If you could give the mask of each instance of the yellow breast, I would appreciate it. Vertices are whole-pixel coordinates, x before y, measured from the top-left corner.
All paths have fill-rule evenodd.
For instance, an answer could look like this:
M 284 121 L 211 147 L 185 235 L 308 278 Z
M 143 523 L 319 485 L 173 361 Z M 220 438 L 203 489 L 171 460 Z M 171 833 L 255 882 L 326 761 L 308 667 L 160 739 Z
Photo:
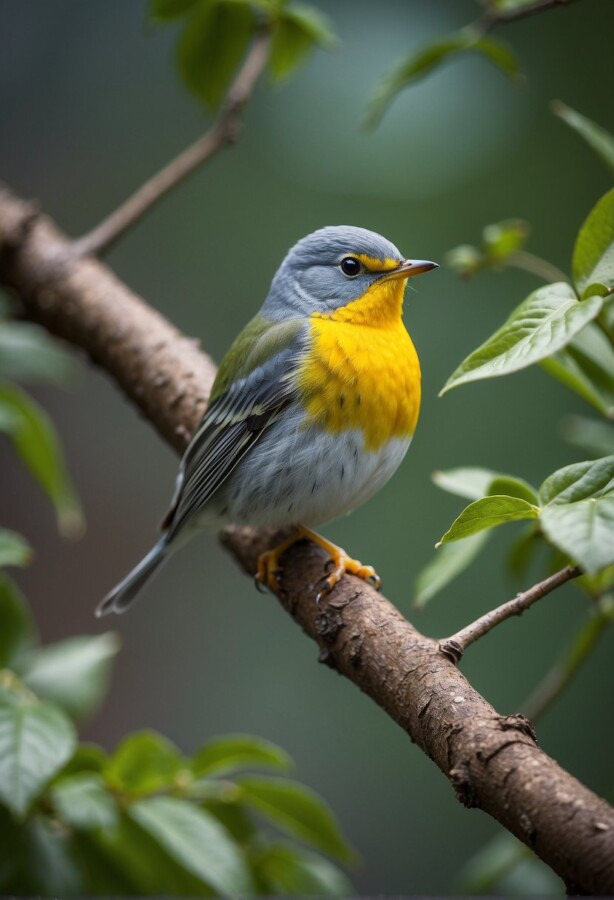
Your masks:
M 310 321 L 310 348 L 300 369 L 298 379 L 308 417 L 328 431 L 339 432 L 350 429 L 362 429 L 367 450 L 377 450 L 393 437 L 411 437 L 416 427 L 421 400 L 421 380 L 418 356 L 401 319 L 403 285 L 394 282 L 376 285 L 361 298 L 329 314 L 314 314 Z

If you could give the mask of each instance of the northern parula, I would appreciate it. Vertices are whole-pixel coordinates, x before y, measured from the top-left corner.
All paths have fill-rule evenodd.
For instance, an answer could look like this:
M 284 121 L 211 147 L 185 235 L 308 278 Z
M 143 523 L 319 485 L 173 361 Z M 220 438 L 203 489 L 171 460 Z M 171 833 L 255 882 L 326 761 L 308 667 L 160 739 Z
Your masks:
M 435 262 L 405 259 L 394 245 L 380 235 L 359 227 L 339 226 L 319 229 L 293 245 L 274 277 L 262 309 L 235 340 L 221 364 L 213 386 L 209 406 L 183 457 L 170 510 L 164 520 L 162 537 L 140 563 L 98 604 L 97 615 L 125 611 L 149 578 L 172 553 L 199 529 L 216 531 L 229 524 L 294 528 L 290 538 L 259 558 L 256 580 L 275 588 L 281 554 L 295 541 L 306 536 L 326 549 L 333 565 L 320 593 L 328 593 L 347 570 L 379 586 L 380 580 L 371 566 L 365 566 L 309 529 L 350 511 L 370 498 L 394 473 L 406 453 L 416 427 L 421 399 L 421 379 L 418 357 L 401 318 L 406 279 L 437 267 Z

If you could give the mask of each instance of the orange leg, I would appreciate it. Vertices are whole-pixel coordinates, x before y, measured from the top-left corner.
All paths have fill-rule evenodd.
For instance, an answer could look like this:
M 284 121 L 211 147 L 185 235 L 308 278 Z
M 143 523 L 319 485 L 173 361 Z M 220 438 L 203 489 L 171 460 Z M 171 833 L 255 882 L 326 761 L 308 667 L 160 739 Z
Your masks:
M 258 584 L 267 584 L 275 592 L 278 588 L 278 576 L 280 569 L 279 561 L 284 552 L 300 539 L 306 538 L 324 549 L 329 555 L 332 568 L 316 598 L 317 603 L 324 596 L 329 593 L 342 578 L 347 571 L 366 581 L 379 590 L 381 586 L 381 580 L 372 566 L 365 565 L 352 558 L 341 548 L 304 526 L 299 526 L 295 532 L 272 550 L 264 553 L 258 558 L 258 568 L 255 579 Z
M 257 571 L 254 577 L 256 585 L 268 585 L 275 593 L 279 587 L 278 578 L 281 568 L 279 562 L 284 553 L 288 549 L 295 543 L 304 537 L 299 529 L 271 550 L 265 552 L 259 556 L 257 564 Z

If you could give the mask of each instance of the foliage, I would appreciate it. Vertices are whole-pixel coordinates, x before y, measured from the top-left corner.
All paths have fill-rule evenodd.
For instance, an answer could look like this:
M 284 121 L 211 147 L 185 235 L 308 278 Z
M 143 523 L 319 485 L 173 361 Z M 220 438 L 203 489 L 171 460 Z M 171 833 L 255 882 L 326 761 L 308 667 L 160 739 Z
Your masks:
M 150 19 L 159 24 L 173 24 L 182 19 L 177 46 L 177 64 L 184 83 L 209 109 L 216 109 L 220 104 L 237 67 L 258 30 L 266 29 L 271 35 L 271 51 L 267 63 L 272 80 L 279 82 L 290 76 L 316 46 L 330 50 L 335 44 L 336 39 L 326 18 L 319 9 L 301 3 L 282 0 L 172 0 L 150 0 Z
M 515 53 L 507 43 L 491 36 L 491 32 L 496 26 L 503 25 L 558 4 L 562 0 L 546 0 L 541 9 L 537 9 L 534 0 L 483 0 L 484 12 L 473 22 L 447 35 L 437 38 L 398 62 L 378 83 L 368 104 L 365 123 L 370 128 L 377 126 L 395 98 L 405 89 L 439 68 L 443 63 L 470 53 L 476 53 L 501 72 L 514 84 L 523 84 L 525 80 Z M 582 134 L 611 168 L 612 164 L 612 145 L 610 136 L 588 119 L 559 103 L 555 108 L 556 113 Z
M 608 169 L 614 176 L 614 137 L 598 124 L 560 101 L 554 101 L 551 105 L 552 111 L 581 136 L 601 159 Z
M 53 504 L 61 533 L 70 537 L 78 537 L 84 529 L 84 519 L 76 492 L 70 478 L 55 428 L 45 412 L 26 391 L 16 385 L 12 379 L 30 383 L 50 382 L 64 385 L 73 367 L 70 358 L 40 327 L 25 323 L 8 321 L 0 308 L 0 433 L 7 437 L 21 460 Z M 6 553 L 8 537 L 0 538 L 0 555 L 4 546 Z
M 317 794 L 287 776 L 293 761 L 276 745 L 246 734 L 213 739 L 189 758 L 163 736 L 147 730 L 127 736 L 110 755 L 98 746 L 78 742 L 76 723 L 91 716 L 103 700 L 120 643 L 115 633 L 70 637 L 49 646 L 39 645 L 33 620 L 23 597 L 3 568 L 29 564 L 33 552 L 25 539 L 9 529 L 0 529 L 0 889 L 5 893 L 50 894 L 150 894 L 203 895 L 288 894 L 347 895 L 353 888 L 336 862 L 351 862 L 355 856 L 327 805 Z M 19 387 L 7 380 L 0 382 L 0 426 L 55 505 L 64 534 L 81 522 L 78 500 L 68 477 L 55 429 L 45 412 Z M 42 331 L 28 324 L 0 322 L 0 376 L 63 384 L 72 369 L 65 354 Z M 272 775 L 254 774 L 253 770 L 268 770 Z
M 285 752 L 267 741 L 244 734 L 214 739 L 188 758 L 163 736 L 147 730 L 131 734 L 109 755 L 99 746 L 78 743 L 74 721 L 92 714 L 104 694 L 119 643 L 114 633 L 70 638 L 51 646 L 39 647 L 24 599 L 6 575 L 0 577 L 0 619 L 3 623 L 0 651 L 0 821 L 3 837 L 0 853 L 0 887 L 4 893 L 86 893 L 218 895 L 294 893 L 341 895 L 352 891 L 348 880 L 332 860 L 347 862 L 355 858 L 327 805 L 313 792 L 285 775 L 293 764 Z M 244 774 L 253 769 L 268 769 L 275 775 Z
M 373 128 L 378 124 L 393 100 L 402 90 L 433 71 L 446 61 L 456 56 L 469 52 L 478 54 L 514 81 L 519 83 L 523 80 L 518 60 L 509 46 L 504 42 L 486 35 L 482 29 L 474 25 L 469 25 L 432 42 L 400 62 L 381 79 L 370 101 L 365 121 L 366 127 Z
M 348 894 L 352 889 L 336 862 L 350 862 L 354 856 L 325 802 L 288 776 L 292 761 L 280 747 L 250 735 L 215 738 L 189 757 L 157 732 L 129 734 L 110 755 L 98 746 L 78 743 L 76 723 L 92 714 L 103 698 L 119 643 L 115 634 L 73 637 L 48 647 L 39 646 L 29 610 L 13 582 L 0 571 L 0 872 L 0 887 L 14 893 L 213 894 Z M 510 266 L 525 268 L 547 280 L 512 311 L 503 325 L 456 368 L 441 392 L 480 380 L 509 374 L 537 364 L 593 407 L 605 421 L 571 417 L 564 424 L 566 437 L 593 457 L 553 471 L 537 489 L 520 477 L 473 466 L 435 474 L 438 486 L 470 501 L 442 537 L 437 554 L 416 581 L 416 604 L 425 605 L 480 555 L 497 526 L 520 521 L 525 528 L 509 549 L 509 565 L 518 575 L 542 547 L 546 568 L 571 562 L 581 565 L 584 575 L 576 582 L 591 601 L 589 617 L 553 671 L 553 678 L 526 703 L 533 717 L 561 690 L 614 617 L 614 299 L 614 189 L 597 202 L 577 235 L 569 277 L 526 251 L 530 228 L 521 218 L 487 225 L 478 246 L 464 244 L 449 252 L 446 262 L 464 278 Z M 289 77 L 314 48 L 335 45 L 331 29 L 320 10 L 289 0 L 150 0 L 150 19 L 157 24 L 178 26 L 177 64 L 184 83 L 209 109 L 219 108 L 254 36 L 266 30 L 270 35 L 269 74 L 276 83 Z M 82 515 L 52 423 L 37 403 L 13 381 L 64 383 L 71 367 L 65 354 L 35 326 L 0 320 L 0 429 L 53 503 L 62 533 L 77 534 L 83 527 Z M 450 60 L 475 52 L 516 83 L 522 80 L 519 61 L 507 44 L 489 35 L 492 27 L 526 11 L 533 0 L 489 0 L 478 22 L 438 39 L 401 62 L 381 81 L 369 107 L 368 124 L 376 125 L 399 92 Z M 552 889 L 522 846 L 508 835 L 489 844 L 462 874 L 464 891 L 489 891 L 524 866 L 531 869 L 523 881 L 537 892 Z M 614 172 L 614 138 L 601 126 L 559 102 L 552 108 Z M 0 567 L 27 565 L 33 553 L 24 537 L 0 529 Z
M 537 363 L 598 410 L 607 420 L 601 423 L 589 421 L 584 446 L 591 434 L 588 449 L 604 449 L 608 455 L 557 469 L 536 489 L 520 478 L 470 466 L 433 476 L 440 488 L 471 500 L 440 540 L 438 555 L 418 577 L 415 589 L 417 606 L 426 603 L 479 556 L 492 529 L 505 523 L 524 520 L 532 523 L 509 552 L 511 568 L 522 571 L 541 543 L 559 550 L 558 561 L 579 564 L 588 576 L 598 577 L 614 564 L 614 430 L 610 424 L 614 417 L 614 188 L 599 199 L 578 232 L 571 260 L 572 278 L 540 287 L 521 302 L 497 331 L 461 363 L 447 381 L 441 393 L 474 381 L 507 375 Z M 448 262 L 461 276 L 473 275 L 483 269 L 515 264 L 528 234 L 528 226 L 516 218 L 484 229 L 482 248 L 462 246 L 448 255 Z M 578 131 L 595 149 L 594 133 L 584 121 Z M 598 154 L 613 139 L 601 128 Z M 536 262 L 548 271 L 549 264 L 532 256 L 530 268 L 534 271 Z M 578 422 L 572 435 L 578 444 Z M 583 419 L 581 425 L 583 434 L 588 422 Z M 580 583 L 591 592 L 588 581 Z

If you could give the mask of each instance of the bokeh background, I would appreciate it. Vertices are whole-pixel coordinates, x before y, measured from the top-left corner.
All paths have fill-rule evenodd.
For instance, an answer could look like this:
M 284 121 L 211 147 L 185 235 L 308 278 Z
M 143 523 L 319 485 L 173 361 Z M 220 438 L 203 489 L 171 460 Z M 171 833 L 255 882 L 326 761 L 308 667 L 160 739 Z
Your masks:
M 283 88 L 258 90 L 239 142 L 174 192 L 113 251 L 108 261 L 125 281 L 219 359 L 242 323 L 256 310 L 282 257 L 294 240 L 325 224 L 358 224 L 384 233 L 409 256 L 439 259 L 455 244 L 476 241 L 484 224 L 514 215 L 532 223 L 531 249 L 567 271 L 576 230 L 598 197 L 610 186 L 606 172 L 581 141 L 548 111 L 556 97 L 612 129 L 612 2 L 586 0 L 499 30 L 521 57 L 529 83 L 519 90 L 477 57 L 453 61 L 400 97 L 378 131 L 370 135 L 359 129 L 366 98 L 383 72 L 409 49 L 468 21 L 480 10 L 474 2 L 397 0 L 316 3 L 330 15 L 342 42 L 336 53 L 319 53 Z M 88 518 L 86 537 L 74 544 L 59 539 L 49 505 L 3 443 L 0 447 L 0 511 L 2 524 L 24 533 L 36 548 L 36 562 L 19 577 L 46 641 L 116 627 L 123 643 L 106 704 L 83 735 L 110 748 L 129 730 L 154 727 L 189 752 L 215 734 L 253 731 L 282 745 L 297 761 L 296 775 L 326 797 L 363 858 L 352 879 L 360 893 L 418 894 L 454 892 L 460 868 L 499 828 L 483 814 L 462 809 L 445 778 L 366 697 L 317 661 L 317 650 L 282 612 L 272 596 L 259 596 L 212 537 L 197 539 L 165 568 L 130 615 L 113 622 L 93 620 L 93 606 L 149 546 L 172 491 L 177 460 L 102 373 L 84 364 L 70 389 L 37 391 L 58 425 Z M 148 26 L 142 1 L 0 0 L 0 177 L 25 196 L 34 197 L 73 236 L 85 231 L 205 128 L 207 116 L 180 84 L 173 65 L 173 33 Z M 520 589 L 503 569 L 510 532 L 497 534 L 485 556 L 420 614 L 411 612 L 413 581 L 463 502 L 441 492 L 429 481 L 432 470 L 470 463 L 514 473 L 538 484 L 551 470 L 582 458 L 560 436 L 560 418 L 582 404 L 538 369 L 436 396 L 449 373 L 539 282 L 515 270 L 463 284 L 444 268 L 412 284 L 405 317 L 423 362 L 424 408 L 412 449 L 397 476 L 368 506 L 326 528 L 326 534 L 378 568 L 388 596 L 430 636 L 449 633 Z M 587 616 L 584 598 L 569 586 L 472 648 L 461 666 L 472 682 L 502 713 L 513 713 Z M 545 717 L 537 733 L 543 747 L 597 792 L 612 796 L 612 635 L 607 636 L 561 701 Z

